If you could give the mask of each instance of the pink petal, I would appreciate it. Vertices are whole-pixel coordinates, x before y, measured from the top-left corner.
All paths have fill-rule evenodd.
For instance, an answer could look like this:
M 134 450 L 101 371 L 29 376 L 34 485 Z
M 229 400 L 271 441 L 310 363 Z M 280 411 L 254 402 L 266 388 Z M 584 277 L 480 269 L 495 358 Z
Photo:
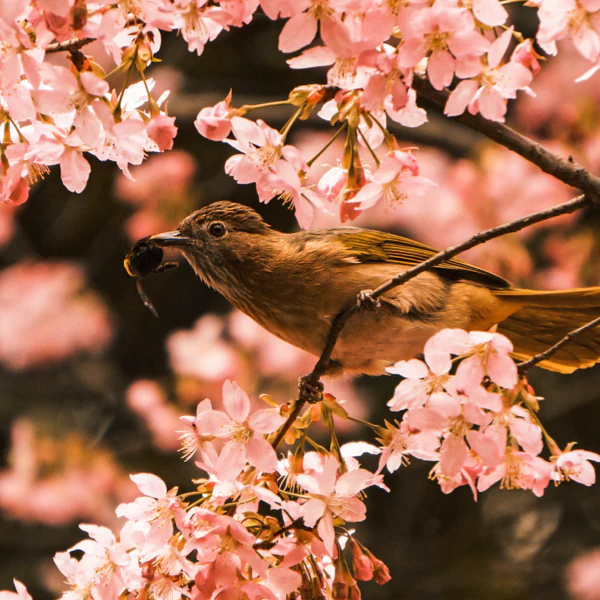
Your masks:
M 502 461 L 504 454 L 505 448 L 498 446 L 495 440 L 487 436 L 480 431 L 472 430 L 467 431 L 467 438 L 468 442 L 471 447 L 483 461 L 487 468 L 496 468 Z
M 473 80 L 468 80 L 464 81 L 461 81 L 451 93 L 444 109 L 444 113 L 449 116 L 456 116 L 463 113 L 477 91 L 479 87 L 478 83 Z
M 510 27 L 493 42 L 488 52 L 488 64 L 490 68 L 494 68 L 498 66 L 503 57 L 506 52 L 511 41 L 514 30 L 514 27 Z
M 231 418 L 239 422 L 243 422 L 247 419 L 250 409 L 250 401 L 248 395 L 241 389 L 237 383 L 228 380 L 224 382 L 223 389 L 223 403 L 227 412 Z
M 306 12 L 304 12 L 290 18 L 286 23 L 280 34 L 279 41 L 279 51 L 286 53 L 295 52 L 311 43 L 317 34 L 317 20 Z
M 376 183 L 366 183 L 360 190 L 348 203 L 360 206 L 360 210 L 365 210 L 376 205 L 379 200 L 383 197 L 383 189 L 381 185 Z
M 90 71 L 84 71 L 80 73 L 80 80 L 86 92 L 91 95 L 96 96 L 103 96 L 109 93 L 109 86 L 107 82 Z
M 355 469 L 344 474 L 339 478 L 335 486 L 335 492 L 337 495 L 350 496 L 354 496 L 372 483 L 374 477 L 373 473 L 369 472 L 368 470 L 359 468 L 360 469 Z
M 290 594 L 298 589 L 302 583 L 302 578 L 300 574 L 289 568 L 279 567 L 269 569 L 267 573 L 267 579 L 270 588 L 272 588 L 278 595 L 285 596 Z M 288 553 L 285 558 L 287 558 L 290 553 Z
M 343 508 L 339 514 L 344 520 L 351 522 L 358 522 L 366 520 L 366 506 L 359 498 L 353 497 L 353 498 L 344 498 Z
M 217 461 L 217 470 L 221 478 L 227 481 L 233 481 L 247 464 L 246 457 L 246 450 L 243 444 L 228 442 L 222 449 Z
M 335 535 L 332 516 L 327 512 L 320 521 L 317 530 L 330 556 L 334 556 L 335 546 Z
M 91 169 L 90 165 L 80 152 L 66 147 L 65 151 L 61 157 L 59 162 L 61 169 L 61 178 L 64 185 L 71 192 L 81 193 L 86 187 Z
M 445 438 L 440 451 L 440 465 L 442 470 L 447 476 L 452 477 L 458 474 L 463 466 L 468 454 L 468 450 L 464 438 L 452 434 Z
M 427 383 L 419 379 L 405 379 L 396 387 L 393 398 L 387 403 L 391 411 L 398 411 L 407 409 L 414 409 L 422 406 L 428 400 Z
M 255 122 L 245 118 L 235 116 L 231 118 L 231 127 L 234 135 L 242 144 L 246 149 L 250 143 L 257 146 L 263 146 L 266 140 L 263 131 Z
M 399 361 L 394 366 L 386 368 L 386 371 L 392 374 L 396 374 L 406 378 L 417 379 L 421 379 L 427 377 L 429 374 L 429 370 L 423 361 L 416 359 L 412 359 L 407 361 Z
M 266 409 L 258 411 L 251 416 L 249 420 L 249 426 L 253 431 L 264 434 L 268 434 L 274 432 L 282 425 L 285 420 L 286 419 L 273 409 Z
M 409 411 L 405 416 L 404 421 L 412 428 L 423 431 L 430 430 L 439 430 L 447 424 L 447 418 L 438 412 L 428 408 L 418 408 Z
M 485 373 L 480 359 L 476 354 L 462 361 L 457 369 L 454 381 L 457 389 L 460 391 L 468 390 L 480 385 L 483 379 Z
M 336 59 L 335 54 L 328 48 L 324 46 L 317 46 L 307 50 L 297 57 L 286 60 L 291 69 L 300 69 L 317 67 L 330 65 L 334 63 Z
M 167 489 L 166 485 L 162 479 L 155 475 L 150 473 L 140 473 L 138 474 L 130 475 L 130 479 L 134 482 L 140 491 L 145 495 L 157 499 L 166 497 Z
M 503 25 L 508 17 L 508 14 L 505 8 L 500 4 L 499 0 L 474 0 L 473 5 L 473 12 L 476 18 L 482 23 L 489 26 L 498 26 Z
M 448 41 L 449 48 L 456 57 L 460 59 L 467 59 L 471 57 L 478 62 L 481 70 L 481 62 L 478 57 L 488 51 L 491 45 L 489 40 L 476 30 L 465 30 L 455 33 Z
M 474 115 L 478 110 L 484 118 L 494 121 L 504 122 L 504 117 L 507 109 L 506 102 L 498 91 L 492 88 L 484 87 L 477 101 L 477 107 L 471 105 L 468 110 Z
M 525 452 L 537 456 L 543 449 L 542 433 L 539 426 L 525 419 L 517 418 L 511 421 L 509 425 L 510 432 Z
M 438 349 L 439 343 L 435 338 L 430 338 L 426 343 L 424 349 L 424 355 L 427 365 L 432 372 L 437 375 L 445 374 L 449 372 L 452 366 L 452 362 L 449 352 L 443 349 L 444 348 Z
M 227 433 L 225 426 L 230 422 L 230 418 L 223 411 L 207 410 L 197 415 L 196 420 L 196 426 L 201 435 L 211 435 L 219 437 L 224 437 Z
M 441 90 L 450 85 L 454 76 L 455 60 L 448 51 L 434 51 L 429 58 L 427 66 L 427 73 L 430 81 L 433 87 L 438 90 Z
M 306 503 L 301 506 L 301 514 L 307 527 L 313 527 L 317 521 L 323 514 L 326 508 L 326 506 L 323 501 L 316 498 L 310 498 Z
M 277 466 L 277 456 L 273 448 L 264 437 L 254 435 L 248 441 L 246 447 L 246 454 L 248 462 L 260 471 L 264 473 L 269 473 L 275 471 Z
M 518 372 L 517 367 L 513 360 L 510 356 L 499 354 L 489 354 L 486 366 L 487 373 L 493 382 L 506 389 L 511 389 L 516 386 L 518 379 Z

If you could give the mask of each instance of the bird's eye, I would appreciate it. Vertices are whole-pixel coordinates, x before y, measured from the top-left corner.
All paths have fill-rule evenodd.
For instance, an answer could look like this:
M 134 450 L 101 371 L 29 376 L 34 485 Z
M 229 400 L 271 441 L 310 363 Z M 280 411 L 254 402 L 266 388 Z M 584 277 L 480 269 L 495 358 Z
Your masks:
M 220 222 L 214 222 L 210 224 L 210 225 L 208 230 L 211 236 L 216 238 L 220 238 L 226 235 L 227 230 L 224 224 Z

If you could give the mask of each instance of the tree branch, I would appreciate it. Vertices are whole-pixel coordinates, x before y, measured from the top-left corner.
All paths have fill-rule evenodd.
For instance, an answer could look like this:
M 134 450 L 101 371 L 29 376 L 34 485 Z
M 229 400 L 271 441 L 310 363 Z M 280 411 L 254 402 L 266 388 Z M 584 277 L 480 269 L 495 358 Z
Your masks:
M 46 53 L 55 53 L 65 51 L 75 51 L 79 50 L 84 46 L 94 42 L 97 38 L 84 38 L 80 39 L 75 39 L 49 44 L 45 50 Z
M 561 181 L 580 190 L 589 195 L 591 201 L 600 205 L 600 178 L 592 174 L 583 167 L 570 159 L 566 160 L 548 150 L 543 146 L 502 123 L 488 120 L 479 114 L 473 115 L 466 112 L 454 118 L 498 143 L 515 152 L 537 166 L 543 171 L 555 177 Z M 412 85 L 420 96 L 443 108 L 446 104 L 449 94 L 446 90 L 439 91 L 434 89 L 424 77 L 415 75 Z
M 534 356 L 529 360 L 522 362 L 517 365 L 520 374 L 524 374 L 527 370 L 552 356 L 554 354 L 561 348 L 576 337 L 593 328 L 600 325 L 600 316 L 595 319 L 580 327 L 570 332 L 555 344 L 544 351 Z
M 548 209 L 543 210 L 476 234 L 463 242 L 449 247 L 417 265 L 401 273 L 384 284 L 375 289 L 370 295 L 372 299 L 376 300 L 391 290 L 402 285 L 420 274 L 433 268 L 467 250 L 491 240 L 507 234 L 516 232 L 534 224 L 565 214 L 572 213 L 594 203 L 589 196 L 583 194 L 571 200 Z M 325 346 L 319 359 L 310 375 L 305 378 L 307 382 L 316 386 L 328 368 L 334 348 L 344 327 L 351 317 L 361 310 L 355 299 L 351 304 L 343 308 L 333 319 Z M 278 432 L 273 442 L 274 449 L 278 446 L 306 403 L 306 399 L 300 394 L 288 418 Z

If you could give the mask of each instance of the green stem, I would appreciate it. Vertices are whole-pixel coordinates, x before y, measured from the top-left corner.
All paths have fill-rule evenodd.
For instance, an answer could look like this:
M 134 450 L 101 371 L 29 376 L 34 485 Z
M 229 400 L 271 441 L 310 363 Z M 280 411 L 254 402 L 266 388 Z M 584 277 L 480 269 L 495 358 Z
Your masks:
M 316 153 L 308 162 L 307 160 L 307 166 L 310 168 L 315 161 L 327 150 L 340 135 L 347 125 L 347 120 L 343 124 L 323 147 L 323 148 Z
M 238 110 L 247 112 L 253 110 L 274 107 L 278 106 L 293 105 L 289 100 L 281 100 L 279 101 L 275 101 L 263 103 L 252 105 L 245 105 L 241 106 Z
M 12 125 L 15 129 L 19 136 L 21 142 L 24 142 L 26 139 L 18 126 L 7 111 L 5 114 L 8 120 Z
M 539 426 L 546 441 L 546 443 L 550 451 L 553 456 L 557 456 L 562 453 L 559 446 L 556 442 L 549 434 L 541 422 L 536 413 L 528 409 L 527 409 L 533 421 Z
M 391 150 L 393 147 L 393 143 L 394 137 L 373 114 L 369 112 L 369 117 L 372 119 L 382 132 L 385 138 L 386 142 Z
M 289 131 L 298 118 L 301 116 L 303 108 L 298 108 L 292 116 L 280 131 L 282 139 L 282 142 L 285 141 L 287 135 Z
M 378 168 L 380 165 L 380 161 L 373 149 L 366 138 L 363 132 L 359 129 L 357 129 L 358 133 L 361 137 L 374 160 Z

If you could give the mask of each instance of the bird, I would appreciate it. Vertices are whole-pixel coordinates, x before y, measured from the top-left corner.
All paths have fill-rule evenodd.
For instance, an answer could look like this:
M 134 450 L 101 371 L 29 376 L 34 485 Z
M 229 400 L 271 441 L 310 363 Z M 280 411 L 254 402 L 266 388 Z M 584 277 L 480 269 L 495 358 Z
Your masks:
M 144 247 L 168 247 L 178 250 L 204 283 L 224 296 L 229 302 L 276 336 L 316 356 L 320 355 L 326 343 L 333 319 L 365 290 L 371 290 L 436 254 L 436 250 L 411 239 L 380 231 L 348 226 L 286 233 L 275 230 L 254 210 L 244 205 L 223 200 L 205 206 L 183 219 L 176 230 L 153 235 L 138 242 Z M 444 328 L 485 331 L 495 327 L 513 342 L 515 360 L 526 360 L 544 351 L 573 330 L 589 322 L 600 314 L 600 287 L 555 291 L 539 291 L 519 288 L 497 275 L 453 257 L 381 296 L 377 311 L 357 311 L 346 324 L 335 346 L 325 375 L 357 374 L 380 375 L 397 362 L 422 355 L 426 340 Z M 568 373 L 600 362 L 600 328 L 596 327 L 575 338 L 537 366 L 551 371 Z

